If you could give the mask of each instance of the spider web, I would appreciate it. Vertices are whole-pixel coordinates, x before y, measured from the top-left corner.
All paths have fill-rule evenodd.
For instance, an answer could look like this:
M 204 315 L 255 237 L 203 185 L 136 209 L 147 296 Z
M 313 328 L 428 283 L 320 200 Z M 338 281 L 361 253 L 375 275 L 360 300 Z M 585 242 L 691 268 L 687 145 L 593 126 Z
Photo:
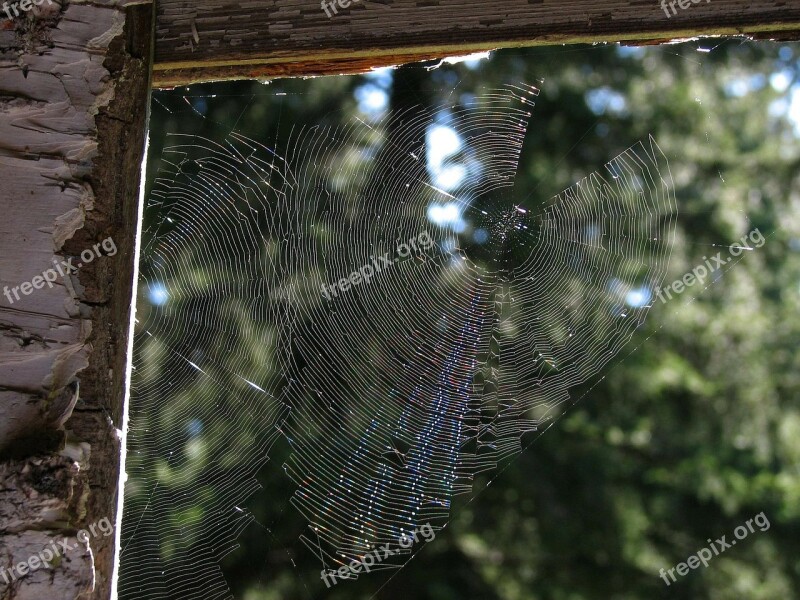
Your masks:
M 220 139 L 172 134 L 146 206 L 140 285 L 159 301 L 139 308 L 128 438 L 128 486 L 123 525 L 119 595 L 140 598 L 222 598 L 230 595 L 219 564 L 254 517 L 240 506 L 259 488 L 255 478 L 276 439 L 286 440 L 292 451 L 283 468 L 296 486 L 291 501 L 308 525 L 301 539 L 325 569 L 335 569 L 426 524 L 446 526 L 455 496 L 471 493 L 475 476 L 520 452 L 526 436 L 542 429 L 565 410 L 571 389 L 598 374 L 641 326 L 667 269 L 677 209 L 667 161 L 652 138 L 625 151 L 597 172 L 545 202 L 512 187 L 537 87 L 517 83 L 431 108 L 405 109 L 368 122 L 357 118 L 340 127 L 296 127 L 284 148 L 272 147 L 234 131 Z M 409 556 L 400 553 L 380 566 L 400 567 Z

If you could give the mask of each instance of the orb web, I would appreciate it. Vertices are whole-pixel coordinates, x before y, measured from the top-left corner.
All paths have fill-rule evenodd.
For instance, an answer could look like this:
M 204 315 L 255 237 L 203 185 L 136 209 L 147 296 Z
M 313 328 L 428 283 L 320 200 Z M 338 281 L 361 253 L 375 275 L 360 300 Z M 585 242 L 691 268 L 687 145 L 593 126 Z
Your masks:
M 228 590 L 218 565 L 252 517 L 239 506 L 252 494 L 272 443 L 281 437 L 292 449 L 284 468 L 296 487 L 291 502 L 308 523 L 301 540 L 326 569 L 337 569 L 388 543 L 428 523 L 442 528 L 450 517 L 454 497 L 471 492 L 475 476 L 521 451 L 526 435 L 541 429 L 563 412 L 572 388 L 598 374 L 641 325 L 666 272 L 677 210 L 667 161 L 651 138 L 628 149 L 595 173 L 546 202 L 512 185 L 538 88 L 518 83 L 436 107 L 403 110 L 369 122 L 357 118 L 340 127 L 299 126 L 285 148 L 275 148 L 235 132 L 218 141 L 194 135 L 173 135 L 145 209 L 154 215 L 144 237 L 140 286 L 150 294 L 151 306 L 139 315 L 130 417 L 128 474 L 139 495 L 125 507 L 120 585 L 123 597 L 225 598 Z M 399 552 L 380 567 L 400 567 L 407 557 Z M 126 539 L 147 539 L 126 554 Z

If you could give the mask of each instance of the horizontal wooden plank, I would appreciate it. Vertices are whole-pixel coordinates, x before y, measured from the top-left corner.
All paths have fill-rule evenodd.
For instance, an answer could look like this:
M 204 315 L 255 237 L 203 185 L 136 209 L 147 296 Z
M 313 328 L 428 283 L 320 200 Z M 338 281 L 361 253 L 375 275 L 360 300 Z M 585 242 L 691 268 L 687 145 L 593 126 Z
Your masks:
M 649 43 L 706 35 L 747 35 L 767 39 L 800 39 L 800 0 L 667 0 L 663 7 L 659 0 L 494 0 L 341 0 L 348 8 L 328 8 L 329 18 L 318 0 L 161 0 L 158 4 L 154 85 L 164 87 L 210 80 L 360 72 L 372 67 L 505 47 L 610 41 Z

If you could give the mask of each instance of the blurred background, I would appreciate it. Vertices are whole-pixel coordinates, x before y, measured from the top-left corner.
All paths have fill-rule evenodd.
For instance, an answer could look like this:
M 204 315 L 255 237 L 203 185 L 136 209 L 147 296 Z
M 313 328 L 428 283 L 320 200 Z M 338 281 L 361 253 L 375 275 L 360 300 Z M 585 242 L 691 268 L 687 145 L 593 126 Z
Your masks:
M 283 435 L 270 438 L 269 462 L 258 468 L 259 489 L 240 507 L 254 517 L 238 536 L 239 547 L 216 555 L 234 597 L 246 600 L 324 598 L 556 600 L 666 598 L 800 598 L 800 130 L 800 45 L 717 39 L 654 47 L 591 46 L 503 50 L 467 60 L 383 70 L 363 76 L 210 84 L 153 93 L 147 187 L 152 190 L 169 132 L 222 140 L 234 130 L 277 149 L 287 144 L 297 127 L 379 121 L 384 114 L 411 106 L 437 106 L 454 93 L 522 81 L 541 88 L 526 136 L 514 187 L 540 199 L 551 198 L 651 133 L 669 159 L 678 205 L 677 228 L 666 285 L 758 227 L 767 242 L 712 278 L 707 289 L 695 286 L 667 303 L 654 301 L 646 322 L 602 374 L 570 393 L 581 400 L 519 456 L 476 478 L 472 495 L 455 498 L 447 526 L 400 571 L 376 573 L 327 589 L 319 578 L 320 560 L 296 541 L 305 521 L 289 500 L 295 487 L 282 468 L 291 450 Z M 163 384 L 177 368 L 141 327 L 151 311 L 177 305 L 180 282 L 157 279 L 145 251 L 139 288 L 137 337 L 122 562 L 151 560 L 169 569 L 178 543 L 202 545 L 206 509 L 187 492 L 213 494 L 213 486 L 201 486 L 211 455 L 235 473 L 258 435 L 220 419 L 210 428 L 188 411 L 173 411 Z M 668 587 L 658 575 L 691 555 L 763 511 L 771 524 Z M 220 344 L 249 349 L 243 370 L 281 371 L 270 359 L 281 340 L 264 321 L 255 336 L 249 327 L 219 327 Z M 172 490 L 186 502 L 157 504 L 158 519 L 181 529 L 183 542 L 146 534 L 135 514 L 152 500 L 155 488 Z M 197 413 L 219 407 L 237 386 L 201 390 L 202 381 L 190 381 L 178 393 L 194 400 Z M 219 297 L 208 304 L 208 319 L 223 324 L 251 317 Z M 149 198 L 144 238 L 163 225 L 162 201 Z M 187 256 L 187 278 L 208 278 L 208 258 Z M 174 580 L 161 597 L 182 598 Z

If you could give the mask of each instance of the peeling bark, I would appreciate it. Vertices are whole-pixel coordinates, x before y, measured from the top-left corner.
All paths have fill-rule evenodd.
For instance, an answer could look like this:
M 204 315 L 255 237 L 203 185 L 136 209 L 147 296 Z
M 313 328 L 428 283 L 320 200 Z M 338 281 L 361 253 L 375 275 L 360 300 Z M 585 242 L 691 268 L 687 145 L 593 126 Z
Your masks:
M 14 577 L 0 573 L 0 599 L 109 597 L 114 555 L 113 537 L 97 537 L 84 544 L 74 537 L 77 532 L 105 518 L 115 523 L 120 463 L 119 431 L 122 417 L 140 166 L 144 149 L 152 33 L 153 5 L 52 3 L 48 0 L 13 19 L 0 22 L 0 204 L 4 213 L 0 228 L 0 293 L 8 286 L 10 296 L 0 295 L 0 569 L 10 569 L 36 555 L 53 538 L 70 540 L 75 549 L 51 564 Z M 82 264 L 81 253 L 110 237 L 117 252 L 97 250 L 92 260 Z M 61 263 L 71 260 L 82 267 L 71 273 Z M 46 282 L 43 273 L 52 273 L 54 281 Z

